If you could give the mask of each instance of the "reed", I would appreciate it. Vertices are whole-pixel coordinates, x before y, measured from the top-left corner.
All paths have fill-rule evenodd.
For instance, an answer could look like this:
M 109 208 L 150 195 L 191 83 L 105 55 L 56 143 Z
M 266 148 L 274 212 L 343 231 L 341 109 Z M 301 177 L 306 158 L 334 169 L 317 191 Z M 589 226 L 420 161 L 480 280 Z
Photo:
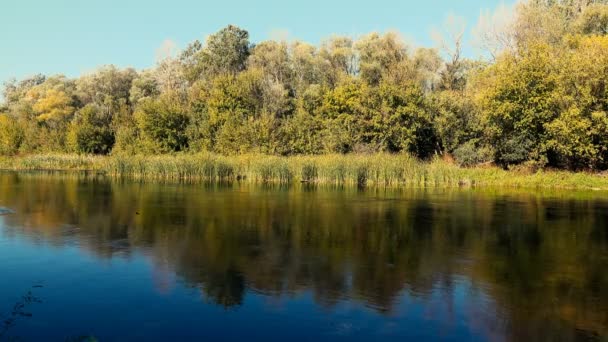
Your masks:
M 0 158 L 0 169 L 20 171 L 41 170 L 78 171 L 92 171 L 112 177 L 148 180 L 176 181 L 247 182 L 290 184 L 297 183 L 323 184 L 341 186 L 378 187 L 477 187 L 548 188 L 579 189 L 608 190 L 608 177 L 598 174 L 557 171 L 541 171 L 534 173 L 507 171 L 495 167 L 473 168 L 462 168 L 437 158 L 431 161 L 421 161 L 406 154 L 338 155 L 304 156 L 283 157 L 262 155 L 223 156 L 209 153 L 150 156 L 139 155 L 133 156 L 116 155 L 103 157 L 99 156 L 73 155 L 62 154 L 32 155 Z
M 67 170 L 84 171 L 95 171 L 102 170 L 107 161 L 107 157 L 83 155 L 63 154 L 46 154 L 42 155 L 30 155 L 14 157 L 0 157 L 0 168 L 7 170 L 32 171 L 38 170 L 51 171 L 63 171 Z

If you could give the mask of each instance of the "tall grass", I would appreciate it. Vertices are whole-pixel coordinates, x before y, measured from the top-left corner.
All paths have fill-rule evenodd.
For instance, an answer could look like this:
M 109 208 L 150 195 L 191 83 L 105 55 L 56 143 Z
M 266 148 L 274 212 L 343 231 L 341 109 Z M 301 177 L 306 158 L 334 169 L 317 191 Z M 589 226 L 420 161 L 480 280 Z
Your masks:
M 43 155 L 30 155 L 14 157 L 0 157 L 0 169 L 8 170 L 31 171 L 64 171 L 68 170 L 85 171 L 101 171 L 109 158 L 100 156 L 81 155 L 71 154 L 45 154 Z
M 117 178 L 123 178 L 174 181 L 218 181 L 225 182 L 238 181 L 287 184 L 298 183 L 324 184 L 342 186 L 377 187 L 461 187 L 480 186 L 534 188 L 556 188 L 608 190 L 608 177 L 595 174 L 558 171 L 544 171 L 528 174 L 491 167 L 485 168 L 462 168 L 438 159 L 424 162 L 405 154 L 341 155 L 303 156 L 285 157 L 258 155 L 224 156 L 212 154 L 184 154 L 179 155 L 145 156 L 125 156 L 119 155 L 106 157 L 70 155 L 37 155 L 0 158 L 0 168 L 7 170 L 56 170 L 93 171 Z

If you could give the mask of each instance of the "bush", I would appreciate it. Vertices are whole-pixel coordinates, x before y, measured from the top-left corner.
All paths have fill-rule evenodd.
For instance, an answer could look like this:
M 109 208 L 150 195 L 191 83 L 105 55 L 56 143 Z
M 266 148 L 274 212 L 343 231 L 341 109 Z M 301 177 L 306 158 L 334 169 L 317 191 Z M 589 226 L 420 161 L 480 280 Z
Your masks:
M 484 163 L 491 162 L 494 156 L 494 151 L 489 147 L 484 146 L 482 147 L 477 147 L 475 141 L 470 141 L 465 143 L 459 147 L 454 151 L 454 157 L 459 165 L 466 167 L 470 167 Z
M 540 160 L 542 159 L 537 150 L 537 144 L 535 144 L 533 139 L 522 135 L 517 135 L 499 142 L 496 151 L 496 160 L 502 165 L 506 167 L 523 163 L 532 160 Z

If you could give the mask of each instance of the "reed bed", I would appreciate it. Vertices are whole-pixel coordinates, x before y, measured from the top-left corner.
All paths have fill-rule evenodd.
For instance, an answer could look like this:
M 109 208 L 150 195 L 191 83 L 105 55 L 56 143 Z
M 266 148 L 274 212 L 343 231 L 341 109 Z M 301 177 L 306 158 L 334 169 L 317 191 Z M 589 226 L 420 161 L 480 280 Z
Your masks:
M 0 168 L 7 170 L 45 170 L 92 171 L 116 178 L 167 181 L 247 182 L 289 184 L 302 183 L 368 187 L 471 187 L 480 186 L 530 188 L 551 188 L 608 190 L 608 177 L 597 174 L 559 171 L 541 171 L 534 173 L 507 171 L 494 167 L 472 168 L 462 168 L 442 160 L 422 161 L 405 154 L 341 155 L 302 156 L 285 157 L 260 155 L 224 156 L 206 153 L 156 156 L 130 156 L 118 155 L 105 157 L 76 155 L 34 155 L 0 158 Z
M 0 157 L 0 169 L 20 171 L 65 171 L 69 170 L 80 171 L 99 171 L 103 169 L 107 162 L 108 157 L 87 155 L 65 154 L 41 154 L 39 155 L 32 155 L 9 157 Z

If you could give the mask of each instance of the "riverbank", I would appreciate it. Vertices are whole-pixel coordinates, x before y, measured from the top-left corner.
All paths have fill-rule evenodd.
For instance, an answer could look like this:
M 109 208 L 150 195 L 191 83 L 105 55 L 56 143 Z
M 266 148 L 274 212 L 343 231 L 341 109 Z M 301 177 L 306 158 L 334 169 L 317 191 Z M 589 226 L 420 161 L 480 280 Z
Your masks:
M 536 172 L 508 171 L 494 167 L 462 168 L 439 159 L 427 162 L 405 155 L 376 154 L 372 155 L 335 155 L 283 157 L 259 155 L 223 156 L 212 154 L 146 156 L 95 156 L 60 154 L 32 155 L 0 158 L 0 169 L 15 171 L 89 171 L 101 173 L 112 177 L 153 180 L 228 181 L 268 182 L 285 184 L 292 183 L 306 183 L 382 187 L 469 187 L 478 186 L 596 190 L 608 190 L 608 177 L 598 174 L 561 171 L 542 171 Z

